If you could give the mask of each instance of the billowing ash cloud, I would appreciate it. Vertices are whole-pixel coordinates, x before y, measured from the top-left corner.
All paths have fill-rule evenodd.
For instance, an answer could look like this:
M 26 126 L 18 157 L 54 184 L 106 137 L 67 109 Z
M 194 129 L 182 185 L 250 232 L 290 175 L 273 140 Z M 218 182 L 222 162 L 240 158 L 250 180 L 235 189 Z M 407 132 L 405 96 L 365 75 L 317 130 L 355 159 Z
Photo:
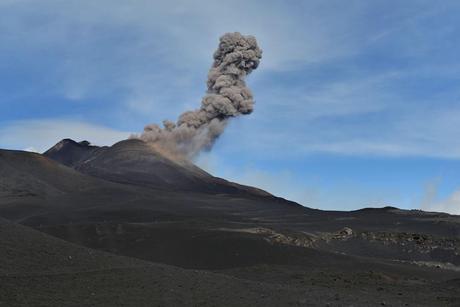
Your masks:
M 176 123 L 164 120 L 162 128 L 155 124 L 151 124 L 145 127 L 140 139 L 154 144 L 171 154 L 177 154 L 185 157 L 192 158 L 202 150 L 209 150 L 217 138 L 222 134 L 229 119 L 242 114 L 249 114 L 253 111 L 254 105 L 253 95 L 245 82 L 245 77 L 258 67 L 263 52 L 258 46 L 255 37 L 242 35 L 237 32 L 224 34 L 220 39 L 220 44 L 214 55 L 214 62 L 208 74 L 207 85 L 208 89 L 206 94 L 203 98 L 199 109 L 182 113 Z

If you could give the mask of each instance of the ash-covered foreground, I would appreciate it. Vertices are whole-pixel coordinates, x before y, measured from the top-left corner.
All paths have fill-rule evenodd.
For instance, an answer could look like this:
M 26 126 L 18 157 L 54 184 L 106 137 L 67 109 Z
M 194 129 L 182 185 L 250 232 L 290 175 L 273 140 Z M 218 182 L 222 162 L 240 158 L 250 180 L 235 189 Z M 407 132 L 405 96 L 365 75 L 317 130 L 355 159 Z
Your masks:
M 123 141 L 111 147 L 97 147 L 64 139 L 44 155 L 13 151 L 0 151 L 0 276 L 0 306 L 286 306 L 457 306 L 460 301 L 460 217 L 446 214 L 399 210 L 391 207 L 344 212 L 313 210 L 274 196 L 264 191 L 230 182 L 212 176 L 185 160 L 171 160 L 140 140 Z

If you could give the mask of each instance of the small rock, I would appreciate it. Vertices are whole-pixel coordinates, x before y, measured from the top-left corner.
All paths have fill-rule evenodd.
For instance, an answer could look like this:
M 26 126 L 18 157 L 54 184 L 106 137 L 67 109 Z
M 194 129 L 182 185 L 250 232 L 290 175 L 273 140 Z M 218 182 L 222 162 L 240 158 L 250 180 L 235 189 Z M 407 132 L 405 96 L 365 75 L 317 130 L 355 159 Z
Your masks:
M 353 233 L 352 229 L 348 227 L 345 227 L 339 231 L 339 234 L 345 236 L 349 236 L 353 235 Z

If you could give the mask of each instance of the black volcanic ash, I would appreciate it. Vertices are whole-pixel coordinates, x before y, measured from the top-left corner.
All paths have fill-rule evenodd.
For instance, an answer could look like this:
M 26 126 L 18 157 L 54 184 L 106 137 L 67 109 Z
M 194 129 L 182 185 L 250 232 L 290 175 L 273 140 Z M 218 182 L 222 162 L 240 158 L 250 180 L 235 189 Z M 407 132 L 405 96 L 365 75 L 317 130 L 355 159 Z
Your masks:
M 245 77 L 258 67 L 263 52 L 258 46 L 256 39 L 252 36 L 245 36 L 239 33 L 225 33 L 220 39 L 220 44 L 214 55 L 214 62 L 208 74 L 207 87 L 207 93 L 203 98 L 199 109 L 182 113 L 176 123 L 164 120 L 162 128 L 156 124 L 149 124 L 139 138 L 171 154 L 192 158 L 197 155 L 200 151 L 210 149 L 215 141 L 223 132 L 229 119 L 236 116 L 249 114 L 253 111 L 254 103 L 253 95 L 245 82 Z

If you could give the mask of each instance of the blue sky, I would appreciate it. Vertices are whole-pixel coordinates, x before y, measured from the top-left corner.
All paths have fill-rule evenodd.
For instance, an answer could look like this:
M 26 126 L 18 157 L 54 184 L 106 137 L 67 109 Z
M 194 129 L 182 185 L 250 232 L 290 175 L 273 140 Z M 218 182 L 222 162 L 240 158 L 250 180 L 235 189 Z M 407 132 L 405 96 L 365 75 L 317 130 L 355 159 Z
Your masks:
M 370 206 L 392 205 L 404 208 L 419 208 L 460 214 L 460 64 L 457 57 L 460 44 L 460 4 L 456 1 L 239 1 L 112 1 L 0 0 L 0 147 L 44 151 L 62 138 L 87 139 L 96 144 L 111 144 L 141 130 L 145 124 L 176 118 L 181 112 L 198 107 L 205 88 L 206 77 L 220 34 L 236 31 L 256 36 L 264 53 L 261 65 L 247 80 L 257 100 L 254 114 L 233 120 L 212 151 L 200 156 L 197 163 L 217 176 L 261 187 L 276 194 L 315 208 L 347 210 Z

